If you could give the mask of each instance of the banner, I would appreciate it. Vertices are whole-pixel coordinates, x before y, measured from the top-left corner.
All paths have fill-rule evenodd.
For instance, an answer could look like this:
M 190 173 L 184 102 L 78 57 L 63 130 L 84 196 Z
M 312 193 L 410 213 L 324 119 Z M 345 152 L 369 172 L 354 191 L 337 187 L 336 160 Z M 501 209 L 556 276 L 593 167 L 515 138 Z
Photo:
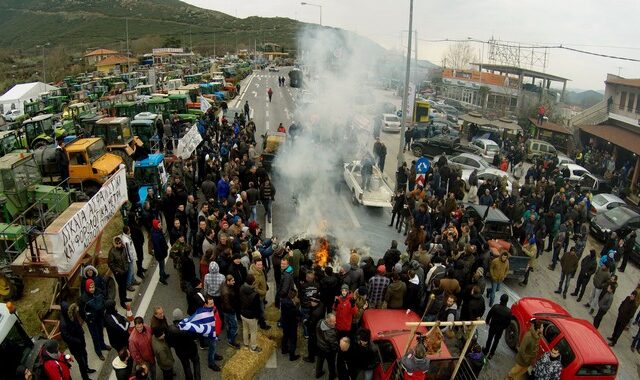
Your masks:
M 212 106 L 207 100 L 205 97 L 201 96 L 200 97 L 200 110 L 204 113 L 206 113 Z
M 105 182 L 97 193 L 87 203 L 74 203 L 53 222 L 45 231 L 43 236 L 49 255 L 48 261 L 52 265 L 58 267 L 58 271 L 62 273 L 69 272 L 74 266 L 81 256 L 120 208 L 128 199 L 127 191 L 126 168 L 120 168 L 111 178 Z
M 195 150 L 202 140 L 202 136 L 199 133 L 197 124 L 194 124 L 186 134 L 179 140 L 176 153 L 180 158 L 184 159 L 188 159 Z
M 414 108 L 415 102 L 415 86 L 413 83 L 409 83 L 408 90 L 406 117 L 407 122 L 411 122 L 413 115 Z

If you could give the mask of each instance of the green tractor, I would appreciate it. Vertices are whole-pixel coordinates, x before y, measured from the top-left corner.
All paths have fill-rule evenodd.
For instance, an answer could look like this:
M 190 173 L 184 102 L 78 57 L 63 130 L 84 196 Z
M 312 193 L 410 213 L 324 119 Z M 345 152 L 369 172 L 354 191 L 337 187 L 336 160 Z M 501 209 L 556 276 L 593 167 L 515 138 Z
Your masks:
M 130 119 L 134 118 L 136 114 L 140 113 L 142 111 L 140 106 L 138 103 L 130 101 L 119 102 L 114 104 L 114 107 L 110 114 L 116 117 L 126 117 Z
M 177 114 L 178 118 L 181 122 L 187 122 L 191 123 L 195 122 L 198 118 L 198 116 L 202 115 L 202 111 L 198 109 L 190 109 L 187 107 L 188 97 L 186 94 L 171 94 L 168 96 L 169 104 L 169 112 L 172 114 Z
M 30 102 L 24 102 L 24 113 L 30 117 L 33 117 L 37 115 L 48 113 L 52 113 L 53 107 L 49 106 L 45 106 L 45 104 L 42 100 L 38 99 Z
M 48 112 L 56 114 L 62 112 L 64 108 L 68 101 L 68 96 L 59 96 L 47 96 L 44 101 L 45 105 L 45 109 L 51 109 Z
M 67 132 L 63 127 L 54 127 L 53 118 L 53 114 L 44 114 L 42 115 L 38 115 L 24 121 L 20 130 L 21 136 L 20 135 L 21 141 L 23 147 L 29 149 L 34 149 L 54 143 L 55 139 L 62 136 L 66 136 Z
M 15 151 L 20 152 L 26 152 L 26 150 L 22 147 L 17 131 L 13 130 L 7 131 L 0 131 L 0 157 Z
M 154 114 L 161 115 L 162 119 L 166 121 L 170 119 L 171 114 L 169 110 L 170 108 L 170 101 L 167 97 L 155 96 L 146 102 L 147 107 L 147 111 Z
M 0 371 L 3 375 L 2 377 L 7 379 L 14 378 L 17 368 L 21 365 L 27 368 L 33 373 L 35 369 L 39 354 L 48 339 L 41 337 L 30 337 L 26 331 L 20 318 L 16 313 L 15 306 L 11 303 L 0 303 L 0 357 L 2 357 L 0 364 Z

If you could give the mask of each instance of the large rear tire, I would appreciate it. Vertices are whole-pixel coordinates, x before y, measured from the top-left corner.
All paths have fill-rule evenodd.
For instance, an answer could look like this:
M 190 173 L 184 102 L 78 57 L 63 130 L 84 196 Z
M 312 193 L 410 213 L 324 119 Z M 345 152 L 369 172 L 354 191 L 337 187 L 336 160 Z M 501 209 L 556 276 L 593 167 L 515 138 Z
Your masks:
M 24 288 L 24 283 L 21 277 L 17 275 L 13 272 L 9 266 L 2 266 L 0 269 L 0 298 L 3 302 L 20 299 L 22 296 Z
M 519 324 L 515 319 L 511 319 L 509 326 L 505 329 L 505 342 L 509 348 L 510 348 L 514 351 L 517 351 L 517 347 L 519 343 Z

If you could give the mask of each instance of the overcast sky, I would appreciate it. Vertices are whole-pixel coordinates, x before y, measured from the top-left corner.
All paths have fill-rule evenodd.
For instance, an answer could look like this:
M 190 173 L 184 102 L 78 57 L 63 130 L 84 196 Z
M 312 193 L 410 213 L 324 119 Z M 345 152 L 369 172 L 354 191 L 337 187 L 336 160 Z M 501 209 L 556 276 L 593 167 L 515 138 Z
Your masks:
M 555 1 L 547 0 L 485 0 L 481 1 L 459 0 L 414 0 L 414 27 L 418 33 L 418 56 L 440 65 L 448 44 L 425 41 L 436 39 L 464 39 L 468 37 L 486 41 L 493 37 L 505 41 L 567 46 L 596 53 L 640 59 L 640 43 L 638 39 L 637 17 L 640 12 L 640 0 L 620 0 L 608 1 L 584 0 L 580 1 L 570 0 Z M 311 0 L 322 7 L 322 25 L 338 27 L 353 31 L 370 38 L 388 49 L 400 49 L 400 34 L 408 29 L 409 0 Z M 640 78 L 640 63 L 592 56 L 556 49 L 549 49 L 545 72 L 571 79 L 568 88 L 603 90 L 606 73 L 620 74 L 625 77 Z M 242 18 L 250 16 L 287 17 L 310 23 L 318 23 L 320 10 L 316 7 L 300 5 L 300 1 L 290 0 L 244 0 L 238 3 L 225 0 L 184 0 L 188 3 L 204 8 L 213 9 Z M 487 44 L 484 44 L 483 62 L 488 62 Z M 472 43 L 479 56 L 483 44 Z M 534 67 L 535 70 L 543 71 L 543 67 Z

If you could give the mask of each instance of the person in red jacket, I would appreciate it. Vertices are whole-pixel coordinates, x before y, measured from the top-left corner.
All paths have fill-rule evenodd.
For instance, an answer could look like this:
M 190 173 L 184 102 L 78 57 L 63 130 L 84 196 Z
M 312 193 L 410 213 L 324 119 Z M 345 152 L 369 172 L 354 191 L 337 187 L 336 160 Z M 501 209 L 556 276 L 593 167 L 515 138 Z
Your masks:
M 336 317 L 336 329 L 338 332 L 339 337 L 348 336 L 351 330 L 352 320 L 357 311 L 355 300 L 349 290 L 349 286 L 345 284 L 341 286 L 341 294 L 335 298 L 334 305 L 334 310 Z
M 129 338 L 129 348 L 130 354 L 133 359 L 135 364 L 138 365 L 145 363 L 148 367 L 151 374 L 151 378 L 155 379 L 156 370 L 155 359 L 152 346 L 152 332 L 151 327 L 145 324 L 143 318 L 139 316 L 134 319 L 135 328 L 132 331 Z
M 67 357 L 59 351 L 59 346 L 57 341 L 53 340 L 49 340 L 43 344 L 44 350 L 42 353 L 42 358 L 44 362 L 43 366 L 46 379 L 51 380 L 70 380 L 71 378 L 70 369 L 71 365 Z

